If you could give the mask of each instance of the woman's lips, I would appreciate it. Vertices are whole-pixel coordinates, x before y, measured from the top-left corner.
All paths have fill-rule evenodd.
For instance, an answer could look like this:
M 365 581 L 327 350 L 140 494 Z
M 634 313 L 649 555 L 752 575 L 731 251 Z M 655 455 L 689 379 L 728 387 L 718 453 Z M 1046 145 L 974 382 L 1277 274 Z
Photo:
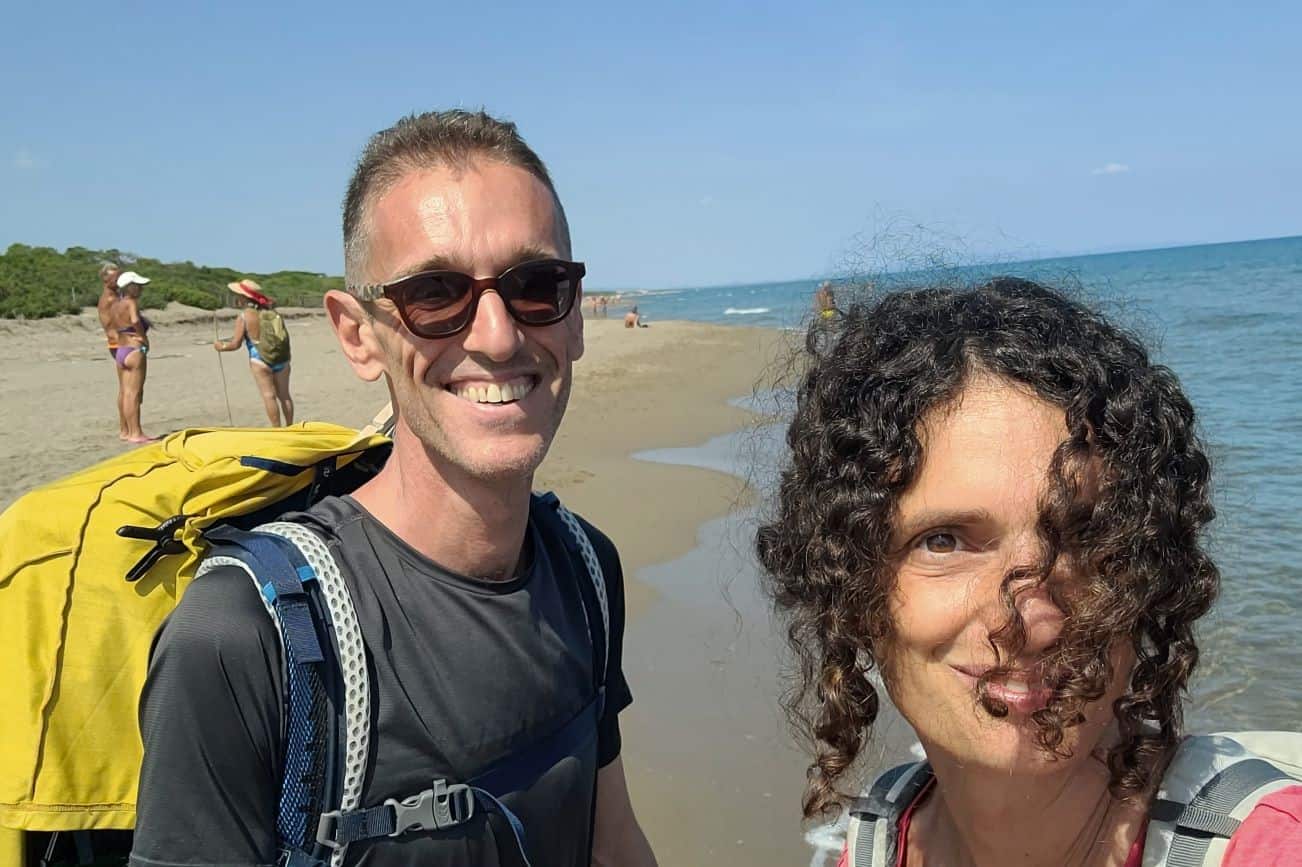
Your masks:
M 1010 712 L 1027 715 L 1046 706 L 1052 694 L 1051 690 L 1043 684 L 1038 675 L 1028 672 L 1020 673 L 1015 672 L 986 682 L 985 691 L 986 696 L 1007 706 Z M 974 695 L 979 697 L 978 684 L 980 675 L 990 669 L 981 669 L 951 666 L 956 675 Z

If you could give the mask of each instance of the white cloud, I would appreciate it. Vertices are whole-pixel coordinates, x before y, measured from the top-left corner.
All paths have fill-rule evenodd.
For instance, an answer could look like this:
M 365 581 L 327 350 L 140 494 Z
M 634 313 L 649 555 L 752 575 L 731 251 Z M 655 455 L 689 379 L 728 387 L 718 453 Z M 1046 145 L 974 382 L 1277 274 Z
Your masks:
M 35 157 L 26 149 L 18 149 L 12 160 L 12 164 L 15 169 L 26 171 L 37 168 L 44 163 Z
M 705 195 L 699 200 L 698 204 L 702 207 L 711 207 L 715 202 L 715 198 L 711 195 Z
M 1116 162 L 1110 162 L 1102 166 L 1094 169 L 1090 174 L 1097 175 L 1106 175 L 1126 173 L 1130 171 L 1129 165 Z

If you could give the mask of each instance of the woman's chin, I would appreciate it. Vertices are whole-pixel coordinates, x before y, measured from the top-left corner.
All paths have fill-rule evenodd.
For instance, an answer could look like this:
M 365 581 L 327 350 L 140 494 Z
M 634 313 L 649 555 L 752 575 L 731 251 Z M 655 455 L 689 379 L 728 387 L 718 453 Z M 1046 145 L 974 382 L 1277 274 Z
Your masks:
M 951 730 L 934 739 L 922 738 L 929 759 L 935 760 L 940 754 L 964 769 L 977 769 L 1017 776 L 1042 776 L 1060 772 L 1086 752 L 1079 749 L 1079 732 L 1069 729 L 1060 748 L 1065 757 L 1055 756 L 1044 749 L 1039 742 L 1035 725 L 1029 719 L 1012 715 L 1001 718 L 992 717 L 979 707 L 974 710 L 979 715 L 961 735 Z

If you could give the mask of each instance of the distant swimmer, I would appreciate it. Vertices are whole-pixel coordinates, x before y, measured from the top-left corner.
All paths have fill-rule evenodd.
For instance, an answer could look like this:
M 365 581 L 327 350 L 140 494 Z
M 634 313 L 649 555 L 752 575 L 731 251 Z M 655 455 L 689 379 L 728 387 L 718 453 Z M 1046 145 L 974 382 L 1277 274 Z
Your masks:
M 643 328 L 648 327 L 642 320 L 642 318 L 638 310 L 638 306 L 634 305 L 624 317 L 624 324 L 625 328 L 631 328 L 638 327 Z
M 835 300 L 831 282 L 825 280 L 817 289 L 814 296 L 814 305 L 817 315 L 823 319 L 832 319 L 836 314 Z
M 120 274 L 115 280 L 120 297 L 108 306 L 109 330 L 113 331 L 117 341 L 114 360 L 119 372 L 119 411 L 122 421 L 121 439 L 130 443 L 144 443 L 156 441 L 158 437 L 149 437 L 142 431 L 140 418 L 147 368 L 149 320 L 140 313 L 139 300 L 144 287 L 151 281 L 132 270 Z
M 274 309 L 274 302 L 262 292 L 259 284 L 248 278 L 228 284 L 228 288 L 242 299 L 244 307 L 236 321 L 234 333 L 229 341 L 215 340 L 213 346 L 219 352 L 238 350 L 242 345 L 248 352 L 250 370 L 261 395 L 269 422 L 274 427 L 281 426 L 282 414 L 284 426 L 293 425 L 294 405 L 289 386 L 290 374 L 290 340 L 282 316 Z

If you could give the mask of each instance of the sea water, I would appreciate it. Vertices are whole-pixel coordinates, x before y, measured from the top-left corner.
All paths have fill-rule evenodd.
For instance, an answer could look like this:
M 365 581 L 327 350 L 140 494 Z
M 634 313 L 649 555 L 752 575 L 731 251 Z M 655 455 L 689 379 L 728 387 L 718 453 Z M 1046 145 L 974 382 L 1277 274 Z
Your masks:
M 1144 337 L 1158 360 L 1175 370 L 1197 410 L 1200 430 L 1213 458 L 1217 517 L 1209 536 L 1209 547 L 1222 571 L 1224 589 L 1212 613 L 1199 624 L 1198 639 L 1203 653 L 1186 711 L 1189 728 L 1196 730 L 1302 729 L 1302 498 L 1302 237 L 1022 262 L 969 269 L 975 277 L 1004 272 L 1082 288 L 1086 297 Z M 647 321 L 677 319 L 797 329 L 809 320 L 816 280 L 638 293 L 637 302 Z M 838 291 L 839 304 L 850 296 Z
M 974 273 L 1009 273 L 1059 283 L 1077 283 L 1113 316 L 1139 332 L 1153 347 L 1156 358 L 1176 371 L 1198 412 L 1201 432 L 1213 456 L 1217 513 L 1209 543 L 1223 574 L 1222 596 L 1199 630 L 1202 658 L 1187 711 L 1192 728 L 1302 728 L 1302 498 L 1302 237 L 1280 239 L 1023 262 L 973 269 Z M 637 300 L 651 326 L 658 318 L 795 328 L 807 321 L 817 280 L 648 292 Z

